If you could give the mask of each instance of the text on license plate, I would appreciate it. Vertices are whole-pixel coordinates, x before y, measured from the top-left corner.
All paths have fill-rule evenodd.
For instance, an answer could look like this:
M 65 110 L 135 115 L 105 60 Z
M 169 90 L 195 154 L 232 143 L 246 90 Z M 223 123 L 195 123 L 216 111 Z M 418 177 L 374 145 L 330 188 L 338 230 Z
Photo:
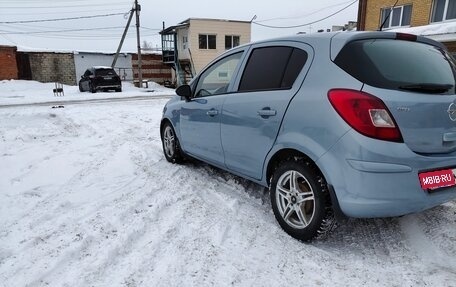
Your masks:
M 447 170 L 443 170 L 430 172 L 420 173 L 419 176 L 421 187 L 424 189 L 435 189 L 439 188 L 452 186 L 456 185 L 456 183 L 455 174 L 456 170 L 449 169 Z

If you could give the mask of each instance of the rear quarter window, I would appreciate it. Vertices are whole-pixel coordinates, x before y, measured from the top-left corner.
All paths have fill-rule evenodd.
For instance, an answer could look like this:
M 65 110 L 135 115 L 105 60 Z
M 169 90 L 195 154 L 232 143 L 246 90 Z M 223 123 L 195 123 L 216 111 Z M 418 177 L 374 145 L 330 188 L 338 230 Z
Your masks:
M 239 88 L 239 92 L 268 90 L 285 89 L 290 89 L 293 85 L 296 79 L 306 62 L 308 57 L 307 53 L 301 49 L 290 47 L 275 46 L 271 47 L 257 48 L 252 51 L 243 73 Z
M 344 47 L 335 59 L 335 63 L 341 68 L 360 81 L 375 87 L 389 89 L 402 90 L 406 87 L 428 86 L 437 87 L 445 86 L 450 88 L 442 93 L 449 94 L 455 94 L 455 64 L 453 58 L 440 48 L 432 45 L 417 42 L 389 39 L 371 39 L 350 42 Z M 432 91 L 423 89 L 421 92 Z

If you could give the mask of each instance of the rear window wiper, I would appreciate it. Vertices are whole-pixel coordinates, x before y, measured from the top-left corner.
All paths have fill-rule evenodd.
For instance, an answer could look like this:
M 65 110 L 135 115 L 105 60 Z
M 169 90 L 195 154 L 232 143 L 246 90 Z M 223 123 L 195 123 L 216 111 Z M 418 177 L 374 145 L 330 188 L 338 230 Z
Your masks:
M 447 92 L 454 87 L 454 85 L 448 84 L 439 84 L 425 83 L 421 83 L 419 84 L 414 84 L 399 86 L 399 89 L 419 92 L 436 93 L 443 93 Z

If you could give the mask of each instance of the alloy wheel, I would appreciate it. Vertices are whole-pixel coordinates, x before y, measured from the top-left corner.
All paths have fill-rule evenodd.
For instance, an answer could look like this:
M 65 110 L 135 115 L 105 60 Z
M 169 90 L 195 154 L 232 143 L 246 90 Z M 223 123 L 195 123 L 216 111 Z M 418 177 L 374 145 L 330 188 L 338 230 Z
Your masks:
M 281 175 L 277 183 L 275 197 L 279 213 L 285 222 L 291 227 L 298 229 L 305 229 L 312 221 L 315 214 L 315 198 L 313 189 L 308 180 L 300 172 L 293 170 L 289 170 Z
M 167 125 L 164 131 L 163 137 L 164 145 L 164 150 L 166 154 L 169 158 L 173 158 L 175 154 L 175 137 L 174 132 L 171 126 Z

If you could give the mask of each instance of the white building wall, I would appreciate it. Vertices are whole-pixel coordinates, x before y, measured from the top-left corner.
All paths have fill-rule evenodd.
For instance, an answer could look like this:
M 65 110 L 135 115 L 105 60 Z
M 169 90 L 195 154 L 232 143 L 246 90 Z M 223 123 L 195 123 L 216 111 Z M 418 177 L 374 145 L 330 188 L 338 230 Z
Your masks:
M 189 35 L 189 46 L 196 71 L 200 72 L 205 66 L 219 55 L 225 51 L 225 36 L 240 36 L 240 45 L 241 45 L 251 42 L 251 23 L 249 22 L 223 20 L 203 19 L 190 19 L 190 23 L 188 35 Z M 199 49 L 199 35 L 201 34 L 216 35 L 216 49 Z
M 91 53 L 85 52 L 75 52 L 74 59 L 75 62 L 76 78 L 78 81 L 87 69 L 93 66 L 111 66 L 112 62 L 114 58 L 114 54 Z M 132 62 L 132 56 L 129 54 L 119 54 L 116 64 L 115 69 L 117 73 L 118 73 L 122 80 L 133 81 Z

